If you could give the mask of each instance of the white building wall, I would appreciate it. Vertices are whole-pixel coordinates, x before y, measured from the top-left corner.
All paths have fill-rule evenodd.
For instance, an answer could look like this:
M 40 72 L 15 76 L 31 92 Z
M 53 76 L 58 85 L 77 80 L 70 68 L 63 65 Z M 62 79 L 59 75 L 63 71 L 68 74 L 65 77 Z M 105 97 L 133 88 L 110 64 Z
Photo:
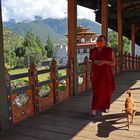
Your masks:
M 53 57 L 57 62 L 60 66 L 61 65 L 65 66 L 67 64 L 68 58 L 68 50 L 67 45 L 62 45 L 60 46 L 56 46 L 55 49 L 53 56 Z M 87 53 L 82 52 L 84 51 L 79 51 L 82 53 L 77 53 L 77 59 L 78 63 L 82 63 L 84 60 L 85 56 L 88 56 L 89 58 L 89 52 Z
M 140 56 L 140 46 L 136 44 L 135 45 L 135 55 L 136 55 Z M 130 45 L 129 49 L 130 55 L 132 51 L 131 50 L 131 44 L 132 42 L 130 40 Z

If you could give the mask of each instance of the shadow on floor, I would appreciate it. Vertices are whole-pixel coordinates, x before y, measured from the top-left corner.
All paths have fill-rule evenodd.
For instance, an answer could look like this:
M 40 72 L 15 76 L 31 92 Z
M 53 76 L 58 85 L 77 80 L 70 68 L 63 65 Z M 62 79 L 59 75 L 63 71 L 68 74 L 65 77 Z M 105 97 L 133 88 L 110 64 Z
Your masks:
M 102 116 L 102 121 L 99 121 L 99 124 L 96 126 L 98 127 L 96 136 L 100 137 L 104 137 L 105 138 L 109 137 L 110 133 L 117 130 L 121 129 L 122 130 L 127 130 L 127 128 L 126 121 L 123 121 L 121 120 L 125 118 L 125 114 L 123 113 L 119 113 L 121 114 L 111 114 L 104 116 Z M 118 123 L 118 125 L 121 124 L 121 126 L 116 126 Z M 96 122 L 98 121 L 94 121 L 94 123 Z
M 127 126 L 127 119 L 124 117 L 126 117 L 125 113 L 121 113 L 117 114 L 111 114 L 103 116 L 101 116 L 98 120 L 97 118 L 94 122 L 93 120 L 93 123 L 99 122 L 99 124 L 97 126 L 98 128 L 96 136 L 100 137 L 104 137 L 105 138 L 109 137 L 110 133 L 117 130 L 128 130 Z M 137 111 L 136 116 L 139 116 L 140 114 L 140 112 L 138 112 Z M 125 118 L 126 120 L 124 120 Z M 116 126 L 117 125 L 119 126 Z

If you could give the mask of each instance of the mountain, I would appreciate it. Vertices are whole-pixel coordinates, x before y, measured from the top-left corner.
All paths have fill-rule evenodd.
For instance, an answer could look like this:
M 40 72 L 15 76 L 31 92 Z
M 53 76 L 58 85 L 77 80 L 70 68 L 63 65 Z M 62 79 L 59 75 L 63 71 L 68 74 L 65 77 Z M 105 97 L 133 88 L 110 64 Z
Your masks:
M 36 20 L 31 22 L 26 22 L 14 23 L 13 19 L 12 22 L 13 20 L 12 24 L 8 23 L 8 22 L 3 24 L 8 27 L 8 28 L 14 32 L 19 34 L 23 36 L 24 36 L 28 33 L 26 32 L 31 32 L 37 36 L 45 43 L 47 41 L 48 37 L 48 35 L 50 36 L 52 40 L 56 43 L 65 43 L 67 42 L 67 38 L 63 35 L 66 35 L 67 33 L 67 20 L 66 18 L 60 19 L 55 19 L 51 18 L 43 19 L 40 17 L 35 17 Z M 89 20 L 85 19 L 78 19 L 77 22 L 77 24 L 88 28 L 91 29 L 88 31 L 95 32 L 98 34 L 100 34 L 100 24 L 96 22 L 93 22 Z
M 99 23 L 95 22 L 85 19 L 78 19 L 77 23 L 82 26 L 86 27 L 90 29 L 89 31 L 94 32 L 98 33 L 96 34 L 99 35 L 101 34 L 101 25 Z
M 16 24 L 16 21 L 14 19 L 10 19 L 9 21 L 4 22 L 5 27 L 6 26 L 10 26 Z
M 35 21 L 33 21 L 28 23 L 22 22 L 12 25 L 8 26 L 7 27 L 12 31 L 19 34 L 20 35 L 24 36 L 28 33 L 26 32 L 31 32 L 35 35 L 39 37 L 44 43 L 47 41 L 48 35 L 50 36 L 53 41 L 58 40 L 59 42 L 64 41 L 66 42 L 65 39 L 66 41 L 65 37 L 59 34 L 55 33 L 55 31 L 53 29 L 43 22 L 39 20 Z
M 67 20 L 66 18 L 62 19 L 56 19 L 48 18 L 42 21 L 45 23 L 55 30 L 55 32 L 60 34 L 62 35 L 67 34 Z M 89 28 L 91 32 L 97 32 L 95 33 L 99 34 L 101 33 L 100 24 L 96 22 L 90 21 L 92 20 L 84 19 L 78 19 L 77 21 L 77 25 L 79 25 Z

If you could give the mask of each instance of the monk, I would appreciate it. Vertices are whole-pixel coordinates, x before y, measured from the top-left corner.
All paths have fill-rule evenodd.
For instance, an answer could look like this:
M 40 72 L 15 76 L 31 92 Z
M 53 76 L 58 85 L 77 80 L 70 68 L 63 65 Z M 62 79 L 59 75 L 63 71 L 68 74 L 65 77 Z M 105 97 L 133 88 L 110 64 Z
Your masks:
M 109 110 L 110 106 L 111 98 L 112 98 L 112 94 L 115 88 L 114 76 L 111 68 L 115 66 L 115 57 L 112 48 L 106 46 L 107 42 L 106 37 L 102 35 L 100 35 L 97 39 L 96 44 L 97 42 L 97 47 L 93 49 L 90 50 L 90 59 L 92 60 L 91 69 L 91 75 L 90 75 L 93 91 L 93 97 L 91 106 L 91 110 L 90 114 L 95 117 L 97 110 Z

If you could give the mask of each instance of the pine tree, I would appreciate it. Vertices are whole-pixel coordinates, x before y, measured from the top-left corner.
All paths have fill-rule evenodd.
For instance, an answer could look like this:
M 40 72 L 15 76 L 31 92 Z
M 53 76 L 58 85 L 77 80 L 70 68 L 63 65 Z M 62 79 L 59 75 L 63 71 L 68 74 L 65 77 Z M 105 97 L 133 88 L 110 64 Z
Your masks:
M 113 48 L 114 52 L 117 53 L 118 51 L 118 33 L 114 31 L 110 31 L 108 35 L 108 45 Z M 130 44 L 130 40 L 127 38 L 123 36 L 123 47 L 122 45 L 123 49 L 123 54 L 126 53 L 128 53 Z
M 24 65 L 27 66 L 28 66 L 32 63 L 34 63 L 38 66 L 45 60 L 46 56 L 43 54 L 45 54 L 42 50 L 43 46 L 40 40 L 30 32 L 29 31 L 25 37 L 25 39 L 23 45 L 24 45 L 26 49 L 26 53 L 24 59 Z
M 47 52 L 47 57 L 52 57 L 54 50 L 54 45 L 49 35 L 48 36 L 48 41 L 47 39 L 45 49 Z

